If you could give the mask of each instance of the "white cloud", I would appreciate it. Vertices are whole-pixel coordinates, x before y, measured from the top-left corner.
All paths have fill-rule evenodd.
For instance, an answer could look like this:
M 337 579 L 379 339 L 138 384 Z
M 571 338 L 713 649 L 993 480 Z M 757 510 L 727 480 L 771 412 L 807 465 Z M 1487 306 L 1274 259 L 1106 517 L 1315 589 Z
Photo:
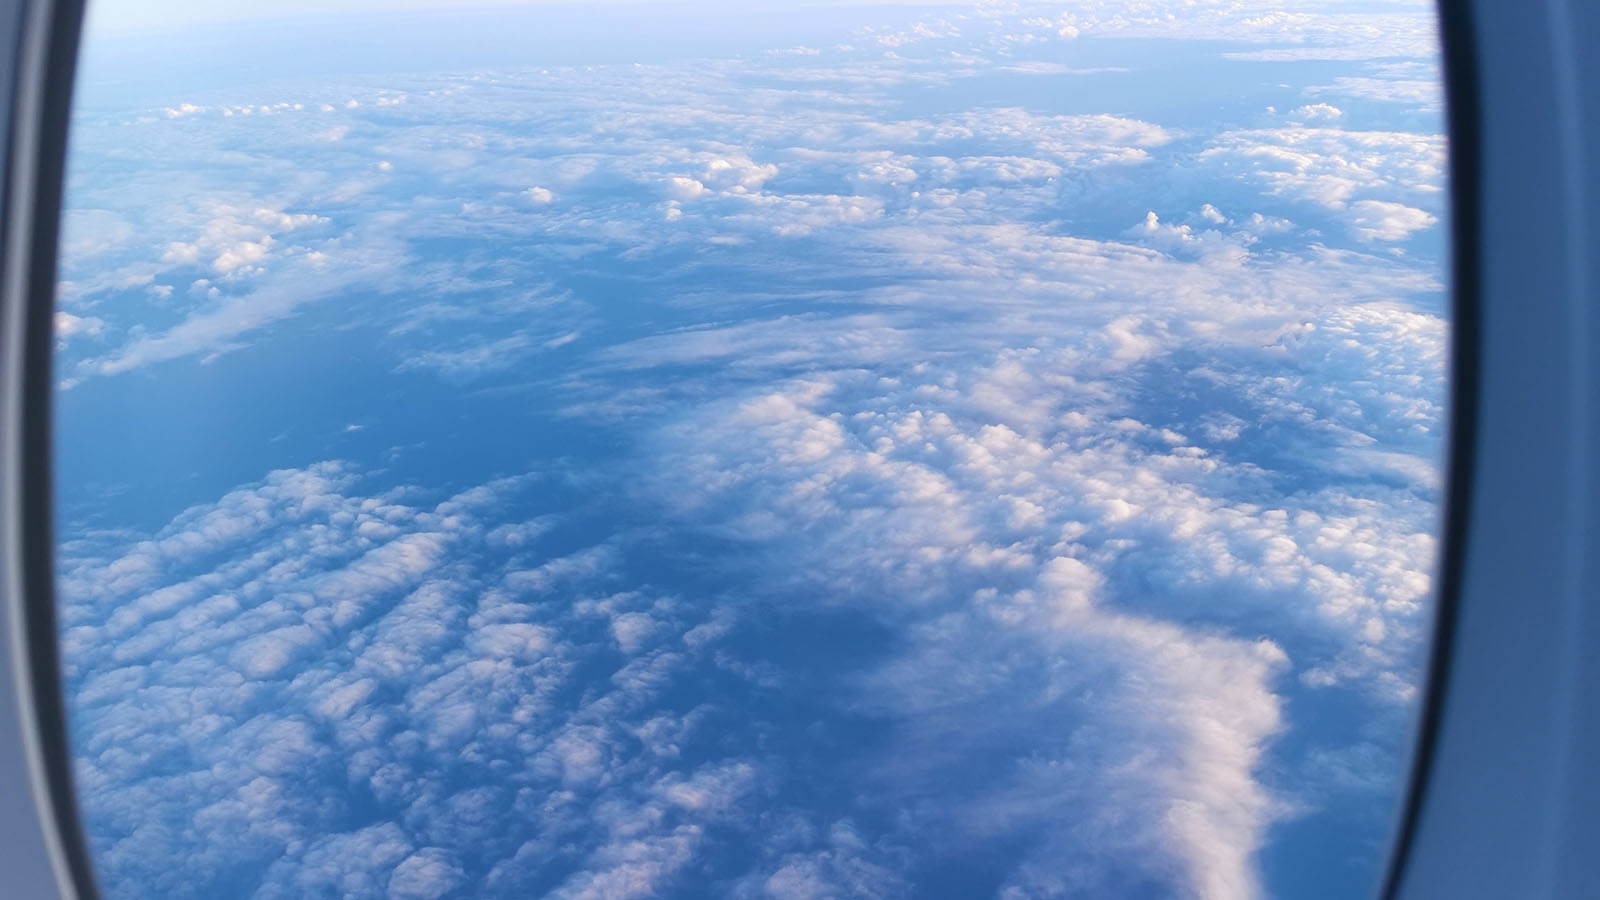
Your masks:
M 669 196 L 677 200 L 693 200 L 705 194 L 707 189 L 703 183 L 696 179 L 684 176 L 670 176 L 667 181 L 667 189 Z
M 1075 742 L 1072 766 L 1041 771 L 1048 783 L 1022 782 L 1016 798 L 1050 796 L 1108 805 L 1104 814 L 1080 810 L 1095 833 L 1047 838 L 1051 851 L 1064 856 L 1114 840 L 1131 841 L 1145 853 L 1173 853 L 1197 896 L 1242 897 L 1256 894 L 1252 857 L 1268 827 L 1290 808 L 1254 778 L 1265 748 L 1283 726 L 1274 684 L 1290 659 L 1270 640 L 1235 638 L 1115 609 L 1107 570 L 1123 553 L 1165 562 L 1159 580 L 1182 592 L 1258 593 L 1263 601 L 1290 587 L 1322 596 L 1323 628 L 1354 633 L 1377 655 L 1405 646 L 1367 624 L 1377 614 L 1415 635 L 1417 607 L 1380 612 L 1369 591 L 1414 604 L 1431 558 L 1428 517 L 1389 524 L 1399 533 L 1361 538 L 1371 556 L 1351 570 L 1352 535 L 1326 536 L 1353 523 L 1360 502 L 1326 493 L 1313 509 L 1281 511 L 1236 505 L 1206 495 L 1204 484 L 1235 485 L 1250 471 L 1221 464 L 1168 429 L 1160 446 L 1108 440 L 1107 424 L 1082 414 L 1106 402 L 1072 371 L 1051 368 L 1074 357 L 1008 353 L 990 369 L 942 381 L 936 370 L 884 394 L 861 375 L 809 380 L 725 407 L 717 417 L 673 429 L 667 468 L 691 483 L 677 489 L 693 520 L 721 509 L 728 536 L 778 541 L 799 577 L 821 580 L 838 603 L 867 604 L 915 636 L 912 650 L 871 685 L 881 709 L 926 720 L 949 750 L 950 733 L 984 734 L 1000 712 L 977 698 L 1012 684 L 979 675 L 989 663 L 972 648 L 985 645 L 1019 666 L 1016 642 L 1042 641 L 1047 658 L 1094 660 L 1102 694 L 1089 719 L 1108 742 L 1106 770 L 1086 768 L 1097 752 Z M 998 398 L 1040 396 L 1017 379 L 1053 384 L 1058 394 L 1050 410 L 1007 409 Z M 953 726 L 945 720 L 970 703 L 989 725 Z M 1130 809 L 1144 809 L 1118 838 L 1099 833 Z M 1111 747 L 1153 748 L 1135 765 Z M 913 743 L 899 751 L 905 760 L 927 755 L 933 746 Z M 1032 826 L 1047 835 L 1060 826 L 1043 817 Z M 1049 517 L 1015 517 L 1018 503 Z M 804 884 L 796 868 L 779 882 Z M 982 815 L 1017 817 L 995 806 Z
M 1273 193 L 1316 204 L 1339 215 L 1358 238 L 1394 240 L 1431 225 L 1437 217 L 1418 206 L 1440 207 L 1445 164 L 1445 146 L 1443 136 L 1294 127 L 1281 129 L 1227 132 L 1199 156 L 1204 161 L 1234 166 L 1243 178 L 1260 183 Z M 1399 205 L 1411 206 L 1414 214 L 1380 210 Z
M 470 643 L 476 652 L 485 657 L 505 657 L 527 661 L 538 659 L 551 647 L 551 635 L 548 629 L 525 623 L 507 623 L 503 624 L 486 625 L 474 632 L 470 639 Z
M 393 897 L 434 897 L 465 889 L 472 877 L 458 856 L 499 846 L 506 857 L 551 823 L 508 811 L 523 799 L 579 791 L 595 820 L 615 819 L 610 829 L 579 838 L 591 856 L 565 889 L 574 895 L 648 891 L 691 857 L 699 827 L 658 822 L 659 808 L 702 819 L 731 816 L 757 774 L 750 762 L 713 763 L 675 773 L 673 758 L 622 740 L 633 718 L 687 743 L 691 726 L 669 727 L 671 713 L 647 703 L 694 658 L 680 653 L 648 661 L 649 675 L 616 657 L 607 628 L 593 632 L 582 612 L 546 615 L 495 584 L 500 574 L 440 565 L 446 543 L 487 541 L 480 512 L 498 507 L 521 482 L 510 478 L 459 494 L 431 510 L 349 491 L 357 482 L 344 466 L 284 471 L 184 514 L 158 534 L 133 544 L 67 545 L 63 590 L 69 677 L 83 681 L 72 702 L 88 737 L 80 746 L 82 780 L 108 887 L 196 894 L 240 865 L 271 866 L 262 896 L 294 897 L 332 885 Z M 617 635 L 680 634 L 690 625 L 669 604 L 633 595 L 606 600 Z M 141 862 L 186 840 L 167 826 L 193 817 L 209 836 L 157 873 Z M 426 800 L 438 787 L 432 767 L 456 755 L 476 793 Z M 343 834 L 351 791 L 374 798 L 389 820 Z M 488 774 L 511 761 L 533 759 L 542 779 L 538 795 Z M 601 665 L 620 665 L 616 689 L 597 692 L 576 676 L 575 661 Z M 658 786 L 641 807 L 628 786 L 636 775 Z M 568 569 L 573 586 L 596 583 L 597 571 Z M 393 526 L 381 536 L 364 526 L 379 520 Z M 310 783 L 322 784 L 316 799 L 302 791 Z M 164 790 L 176 778 L 185 790 Z
M 1406 103 L 1426 111 L 1441 111 L 1443 106 L 1443 86 L 1437 70 L 1429 72 L 1430 78 L 1401 77 L 1339 76 L 1327 85 L 1315 86 L 1307 90 L 1308 94 L 1352 97 L 1388 103 Z
M 612 620 L 611 629 L 613 637 L 624 652 L 630 655 L 638 653 L 657 629 L 657 622 L 647 614 L 639 612 L 621 614 Z
M 62 311 L 55 312 L 54 329 L 57 337 L 63 340 L 78 336 L 98 336 L 104 329 L 105 325 L 104 321 L 96 317 L 88 316 L 78 316 Z
M 1404 240 L 1416 232 L 1433 226 L 1438 220 L 1436 216 L 1404 204 L 1377 200 L 1360 200 L 1350 204 L 1352 228 L 1362 240 L 1378 240 L 1391 241 Z
M 216 273 L 226 276 L 251 267 L 265 258 L 273 242 L 269 235 L 256 241 L 241 241 L 231 245 L 222 250 L 211 263 L 212 268 Z
M 105 356 L 80 361 L 76 369 L 83 375 L 114 375 L 159 362 L 203 354 L 214 355 L 236 348 L 238 338 L 282 319 L 301 305 L 329 296 L 353 284 L 373 281 L 394 270 L 397 259 L 386 245 L 344 248 L 337 265 L 324 265 L 325 260 L 310 255 L 285 260 L 280 269 L 289 276 L 286 280 L 274 281 L 244 294 L 225 297 L 212 293 L 218 304 L 197 312 L 163 332 L 135 337 Z M 219 271 L 238 273 L 250 261 L 261 260 L 270 241 L 243 242 L 223 250 L 215 262 Z
M 838 822 L 828 829 L 825 848 L 807 852 L 793 852 L 784 856 L 760 884 L 760 895 L 775 900 L 819 900 L 840 895 L 881 898 L 913 897 L 912 888 L 893 870 L 868 858 L 872 847 L 848 822 Z
M 392 868 L 412 851 L 412 845 L 394 823 L 381 823 L 350 833 L 335 833 L 321 837 L 290 866 L 285 860 L 274 864 L 272 874 L 266 879 L 262 895 L 269 900 L 287 900 L 291 897 L 324 891 L 337 891 L 377 897 L 385 891 Z
M 1011 896 L 1115 894 L 1123 876 L 1206 897 L 1259 895 L 1255 851 L 1300 798 L 1273 774 L 1301 692 L 1345 692 L 1391 712 L 1412 688 L 1431 565 L 1445 348 L 1436 269 L 1349 248 L 1413 235 L 1439 215 L 1442 137 L 1326 128 L 1174 130 L 1130 115 L 1048 115 L 1012 104 L 944 114 L 895 106 L 896 93 L 999 70 L 1067 74 L 1018 54 L 1075 34 L 1174 35 L 1161 2 L 1142 9 L 1013 13 L 1000 7 L 864 37 L 871 60 L 834 50 L 753 72 L 746 62 L 511 73 L 471 82 L 421 77 L 385 91 L 324 84 L 305 96 L 407 97 L 334 143 L 312 123 L 240 103 L 230 124 L 267 129 L 285 150 L 232 155 L 221 117 L 146 123 L 188 141 L 146 193 L 171 197 L 160 222 L 97 220 L 122 242 L 62 288 L 73 316 L 125 341 L 69 364 L 80 378 L 226 352 L 315 302 L 358 288 L 383 295 L 359 323 L 382 335 L 389 366 L 556 398 L 567 414 L 625 426 L 641 452 L 601 474 L 565 460 L 550 495 L 512 478 L 449 497 L 333 463 L 270 474 L 143 537 L 84 533 L 63 547 L 64 643 L 97 853 L 112 886 L 205 897 L 216 872 L 267 871 L 261 896 L 512 894 L 531 882 L 558 896 L 652 896 L 710 877 L 698 864 L 737 857 L 724 874 L 742 896 L 913 895 L 924 848 L 1026 835 L 1031 849 L 1001 876 Z M 1186 33 L 1325 55 L 1404 51 L 1416 34 L 1373 35 L 1391 20 L 1200 4 Z M 576 266 L 604 266 L 671 326 L 615 329 L 594 302 L 534 285 Z M 809 614 L 842 616 L 826 635 L 893 633 L 895 642 L 838 666 L 766 652 Z M 151 329 L 109 295 L 177 267 L 210 267 Z M 826 768 L 849 810 L 786 782 L 811 746 L 852 749 L 850 772 Z M 656 563 L 708 538 L 738 547 L 677 582 Z M 700 276 L 747 253 L 763 267 L 735 293 Z M 511 364 L 561 346 L 561 371 L 512 386 Z M 407 247 L 411 233 L 485 249 L 434 260 Z M 622 504 L 630 527 L 583 542 L 574 529 Z M 833 727 L 862 720 L 882 726 L 883 745 L 860 748 Z M 81 146 L 121 149 L 123 130 L 98 122 Z M 932 784 L 963 786 L 933 813 L 917 801 Z M 209 154 L 233 167 L 190 178 L 184 160 Z M 372 170 L 378 158 L 409 173 L 403 193 Z M 986 43 L 938 63 L 957 31 Z M 543 513 L 565 489 L 595 506 Z M 1299 113 L 1336 122 L 1324 103 Z
M 1301 121 L 1314 122 L 1331 122 L 1341 120 L 1344 114 L 1341 109 L 1326 103 L 1316 103 L 1299 107 L 1290 113 L 1291 117 Z
M 446 851 L 439 848 L 426 848 L 399 862 L 388 880 L 386 895 L 389 900 L 437 900 L 455 891 L 465 881 L 465 875 L 459 863 Z

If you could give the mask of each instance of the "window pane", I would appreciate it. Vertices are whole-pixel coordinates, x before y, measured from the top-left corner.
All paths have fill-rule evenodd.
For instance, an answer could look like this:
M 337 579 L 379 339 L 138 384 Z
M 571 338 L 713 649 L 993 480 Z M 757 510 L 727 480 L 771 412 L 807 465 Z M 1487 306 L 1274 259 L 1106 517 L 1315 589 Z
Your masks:
M 1445 145 L 1431 3 L 928 5 L 502 4 L 484 12 L 354 0 L 196 8 L 106 0 L 94 7 L 73 123 L 57 325 L 60 615 L 79 792 L 108 897 L 1358 897 L 1376 882 L 1401 787 L 1428 629 L 1446 408 Z

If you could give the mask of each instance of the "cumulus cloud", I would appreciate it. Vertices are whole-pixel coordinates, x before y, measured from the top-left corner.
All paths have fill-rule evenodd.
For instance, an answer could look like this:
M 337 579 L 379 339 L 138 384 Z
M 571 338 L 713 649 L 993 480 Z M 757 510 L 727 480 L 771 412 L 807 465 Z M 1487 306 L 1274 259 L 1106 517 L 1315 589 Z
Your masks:
M 706 193 L 706 186 L 696 179 L 684 176 L 671 176 L 667 182 L 668 195 L 678 200 L 691 200 L 699 197 Z
M 921 896 L 971 847 L 996 848 L 980 876 L 997 896 L 1265 895 L 1259 856 L 1280 823 L 1398 758 L 1379 735 L 1414 691 L 1431 570 L 1445 347 L 1437 260 L 1372 250 L 1420 234 L 1441 218 L 1442 137 L 1352 129 L 1362 84 L 1308 91 L 1290 127 L 1166 127 L 1157 113 L 1056 113 L 1018 103 L 909 102 L 923 90 L 1084 75 L 1031 51 L 1082 34 L 1222 40 L 1255 55 L 1410 54 L 1420 18 L 1163 2 L 1111 16 L 1094 4 L 1026 11 L 994 5 L 851 36 L 855 48 L 661 66 L 603 66 L 306 88 L 304 108 L 383 106 L 382 120 L 334 130 L 243 98 L 139 125 L 165 138 L 133 143 L 123 119 L 88 120 L 76 145 L 105 159 L 146 152 L 158 185 L 90 173 L 74 188 L 107 212 L 131 191 L 164 197 L 161 216 L 88 215 L 62 291 L 63 370 L 97 381 L 108 396 L 164 382 L 170 368 L 252 343 L 307 336 L 314 302 L 350 318 L 352 362 L 409 385 L 458 387 L 460 421 L 493 420 L 493 434 L 463 425 L 418 439 L 376 415 L 336 438 L 371 458 L 317 465 L 327 446 L 291 440 L 295 463 L 149 526 L 75 525 L 62 549 L 63 643 L 90 835 L 109 890 L 127 896 L 210 897 L 240 877 L 260 896 Z M 1295 724 L 1342 702 L 1370 749 L 1307 747 Z M 1425 77 L 1392 62 L 1339 69 L 1381 79 Z M 155 280 L 192 287 L 156 297 Z
M 1057 722 L 1073 765 L 1023 767 L 1014 787 L 974 800 L 974 815 L 1008 822 L 1030 814 L 1028 797 L 1074 797 L 1097 836 L 1053 829 L 1049 802 L 1034 808 L 1032 827 L 1047 835 L 1048 854 L 1019 869 L 1021 891 L 1043 892 L 1062 860 L 1109 841 L 1132 853 L 1171 855 L 1200 897 L 1253 896 L 1252 852 L 1291 803 L 1264 790 L 1254 776 L 1264 749 L 1283 727 L 1277 682 L 1306 635 L 1324 630 L 1363 648 L 1340 662 L 1388 660 L 1358 676 L 1381 694 L 1410 668 L 1407 634 L 1416 635 L 1432 551 L 1426 478 L 1395 506 L 1406 514 L 1357 538 L 1368 503 L 1333 487 L 1293 509 L 1236 506 L 1226 498 L 1263 473 L 1219 444 L 1198 445 L 1174 428 L 1202 432 L 1201 423 L 1175 422 L 1165 430 L 1131 420 L 1107 421 L 1116 407 L 1069 353 L 1007 353 L 991 366 L 964 374 L 932 368 L 897 384 L 857 374 L 799 381 L 782 391 L 750 397 L 669 434 L 669 469 L 691 481 L 678 492 L 689 518 L 725 517 L 725 534 L 774 543 L 792 557 L 795 580 L 823 579 L 836 602 L 865 606 L 914 636 L 911 650 L 881 671 L 858 698 L 929 721 L 927 736 L 901 749 L 901 760 L 934 759 L 970 741 L 953 759 L 980 758 L 1008 717 L 1039 736 L 1026 699 L 1006 698 L 1031 643 L 1043 659 L 1076 659 L 1084 670 L 1059 665 L 1040 691 L 1071 699 L 1084 681 L 1098 679 L 1104 693 L 1087 709 L 1061 698 Z M 1164 619 L 1179 608 L 1202 621 L 1224 596 L 1229 610 L 1248 602 L 1255 627 L 1282 640 L 1238 639 Z M 1113 747 L 1149 747 L 1149 760 L 1129 770 Z M 1143 572 L 1138 594 L 1115 588 L 1130 569 Z M 1043 407 L 1016 406 L 1010 398 L 1053 396 Z M 1307 604 L 1270 613 L 1279 596 Z M 1141 807 L 1137 826 L 1109 824 Z M 1050 393 L 1024 387 L 1031 378 L 1054 386 Z M 1086 767 L 1104 754 L 1107 769 L 1091 775 Z M 1344 345 L 1329 334 L 1326 353 Z
M 1292 111 L 1289 115 L 1301 121 L 1337 121 L 1345 115 L 1341 109 L 1326 103 L 1317 103 L 1302 106 Z
M 1399 203 L 1377 200 L 1363 200 L 1350 203 L 1352 228 L 1362 240 L 1379 240 L 1390 241 L 1403 240 L 1416 231 L 1428 228 L 1437 223 L 1438 218 L 1422 210 Z
M 1293 127 L 1281 129 L 1229 132 L 1218 136 L 1213 146 L 1202 152 L 1200 159 L 1234 165 L 1242 176 L 1261 184 L 1274 193 L 1314 204 L 1335 213 L 1361 239 L 1399 240 L 1438 221 L 1436 215 L 1418 207 L 1440 208 L 1446 146 L 1442 136 L 1391 132 L 1364 132 L 1327 128 Z M 1411 207 L 1414 215 L 1383 209 L 1401 204 Z
M 97 336 L 104 330 L 105 324 L 103 320 L 92 316 L 78 316 L 59 310 L 55 315 L 54 322 L 54 329 L 58 338 L 65 340 L 77 336 Z
M 582 671 L 609 659 L 621 675 L 652 632 L 683 633 L 695 612 L 639 596 L 609 598 L 600 624 L 581 612 L 555 613 L 538 598 L 594 582 L 593 569 L 568 567 L 568 581 L 545 580 L 509 590 L 511 572 L 464 569 L 444 554 L 447 547 L 482 543 L 490 531 L 482 517 L 505 505 L 513 483 L 494 483 L 426 507 L 350 491 L 363 480 L 347 467 L 332 463 L 273 475 L 185 515 L 136 545 L 69 545 L 63 611 L 76 714 L 84 729 L 81 781 L 109 889 L 132 895 L 205 896 L 238 865 L 272 865 L 264 896 L 292 896 L 325 884 L 396 897 L 443 897 L 489 870 L 481 861 L 512 863 L 519 847 L 546 833 L 591 842 L 592 857 L 530 860 L 529 866 L 566 866 L 573 895 L 631 895 L 686 862 L 701 829 L 692 820 L 727 815 L 749 789 L 756 771 L 745 761 L 673 770 L 672 761 L 619 742 L 637 715 L 663 729 L 672 707 L 650 702 L 679 671 L 709 664 L 681 652 L 650 659 L 653 676 L 620 678 L 611 692 L 564 697 Z M 517 805 L 577 802 L 618 830 L 580 838 L 569 824 L 509 813 Z M 190 846 L 176 824 L 194 818 L 208 828 L 204 847 Z M 514 759 L 545 774 L 505 780 L 491 774 Z M 351 831 L 346 824 L 375 801 L 386 820 Z M 654 771 L 658 787 L 641 799 L 628 785 Z M 457 768 L 459 779 L 434 780 L 437 765 Z M 627 644 L 619 656 L 606 632 Z M 434 795 L 456 782 L 460 793 Z
M 400 862 L 389 877 L 386 895 L 391 900 L 437 900 L 450 894 L 463 884 L 465 875 L 461 867 L 448 852 L 439 848 L 426 848 Z
M 266 259 L 278 236 L 294 230 L 329 222 L 326 218 L 307 213 L 290 213 L 268 208 L 245 210 L 223 206 L 214 210 L 213 216 L 200 233 L 190 241 L 170 243 L 160 257 L 161 262 L 171 265 L 196 265 L 208 256 L 210 269 L 217 275 L 231 276 L 255 270 L 257 264 Z

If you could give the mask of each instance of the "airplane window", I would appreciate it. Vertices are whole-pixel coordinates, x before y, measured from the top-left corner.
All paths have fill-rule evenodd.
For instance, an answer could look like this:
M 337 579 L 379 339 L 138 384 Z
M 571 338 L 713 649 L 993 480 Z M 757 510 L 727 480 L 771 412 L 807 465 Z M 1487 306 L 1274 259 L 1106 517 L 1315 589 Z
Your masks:
M 1435 13 L 1430 3 L 1034 3 L 488 4 L 338 0 L 212 5 L 106 0 L 91 5 L 72 119 L 56 318 L 58 614 L 77 791 L 101 889 L 108 898 L 495 897 L 1359 897 L 1378 883 L 1403 785 L 1430 621 L 1447 410 L 1446 159 Z

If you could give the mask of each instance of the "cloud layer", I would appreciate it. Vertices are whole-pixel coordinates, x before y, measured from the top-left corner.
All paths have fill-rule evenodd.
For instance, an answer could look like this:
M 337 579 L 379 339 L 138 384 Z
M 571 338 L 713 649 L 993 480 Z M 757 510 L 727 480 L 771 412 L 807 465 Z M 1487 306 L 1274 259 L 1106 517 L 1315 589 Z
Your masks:
M 85 811 L 111 897 L 1183 896 L 1239 900 L 1281 893 L 1260 862 L 1295 822 L 1321 823 L 1325 857 L 1282 858 L 1283 867 L 1361 881 L 1382 847 L 1377 809 L 1394 786 L 1428 618 L 1446 363 L 1439 248 L 1445 147 L 1426 91 L 1433 53 L 1426 9 L 1376 15 L 1319 4 L 1277 12 L 1228 4 L 1083 4 L 1068 9 L 942 8 L 841 34 L 836 44 L 685 63 L 535 68 L 279 84 L 79 116 L 57 328 L 69 437 L 93 428 L 74 409 L 182 410 L 205 382 L 247 397 L 270 442 L 210 432 L 165 437 L 252 474 L 223 481 L 178 469 L 155 491 L 138 435 L 100 435 L 131 449 L 69 485 L 61 556 L 63 642 Z M 1185 117 L 1186 93 L 1223 67 L 1258 66 L 1264 86 L 1297 72 L 1284 58 L 1328 61 L 1319 83 L 1276 87 L 1204 124 Z M 247 389 L 272 365 L 334 374 L 284 397 Z M 1196 75 L 1153 90 L 1148 72 L 1178 46 Z M 1099 58 L 1102 38 L 1131 41 L 1114 67 Z

